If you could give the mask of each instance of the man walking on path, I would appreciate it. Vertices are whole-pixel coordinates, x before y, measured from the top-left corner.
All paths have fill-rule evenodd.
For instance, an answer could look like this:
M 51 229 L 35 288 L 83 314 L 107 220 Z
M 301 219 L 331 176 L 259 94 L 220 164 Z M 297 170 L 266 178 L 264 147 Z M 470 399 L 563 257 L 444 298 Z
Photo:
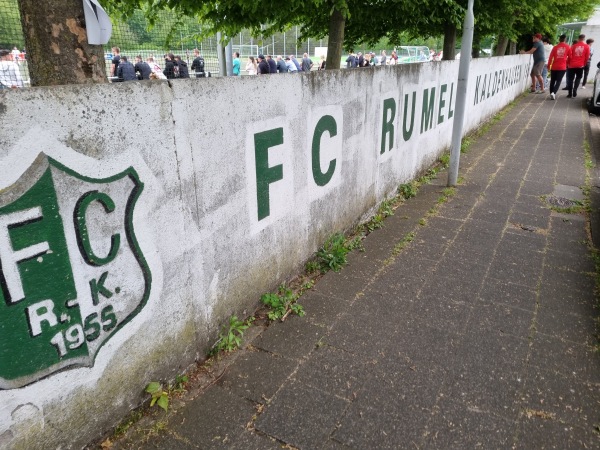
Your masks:
M 532 93 L 539 93 L 543 94 L 545 91 L 544 81 L 542 77 L 542 73 L 545 62 L 545 53 L 541 34 L 538 33 L 533 36 L 533 45 L 531 49 L 527 51 L 520 50 L 520 54 L 533 54 L 533 66 L 531 72 L 531 77 L 532 81 L 531 90 Z M 536 80 L 538 84 L 539 82 L 540 90 L 536 92 Z
M 550 96 L 554 101 L 556 98 L 556 94 L 561 84 L 563 78 L 566 71 L 568 60 L 570 56 L 570 46 L 565 43 L 566 35 L 562 34 L 559 38 L 559 44 L 553 47 L 548 59 L 548 66 L 551 71 L 551 75 L 549 87 Z
M 588 79 L 591 62 L 593 55 L 593 49 L 592 44 L 594 43 L 594 39 L 591 39 L 591 38 L 586 40 L 586 44 L 588 44 L 590 50 L 589 57 L 588 61 L 584 67 L 584 71 L 581 88 L 584 89 Z
M 580 34 L 577 42 L 571 46 L 571 53 L 566 74 L 566 82 L 568 94 L 567 98 L 573 98 L 577 97 L 577 90 L 583 75 L 584 66 L 585 66 L 590 57 L 590 47 L 584 42 L 585 38 L 585 34 Z

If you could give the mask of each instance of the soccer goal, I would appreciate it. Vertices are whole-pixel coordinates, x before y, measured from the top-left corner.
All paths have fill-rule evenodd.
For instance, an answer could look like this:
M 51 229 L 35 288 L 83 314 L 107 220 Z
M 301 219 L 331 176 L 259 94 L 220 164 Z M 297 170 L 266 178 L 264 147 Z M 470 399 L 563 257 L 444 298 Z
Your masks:
M 232 51 L 235 52 L 239 52 L 241 57 L 253 56 L 257 56 L 258 54 L 258 45 L 232 45 Z

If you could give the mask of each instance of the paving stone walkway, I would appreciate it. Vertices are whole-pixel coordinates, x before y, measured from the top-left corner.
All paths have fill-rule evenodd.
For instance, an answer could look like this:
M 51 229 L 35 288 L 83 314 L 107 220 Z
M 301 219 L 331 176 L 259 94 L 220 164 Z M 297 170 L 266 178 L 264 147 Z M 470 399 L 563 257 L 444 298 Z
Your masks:
M 598 351 L 594 264 L 588 245 L 589 224 L 584 214 L 556 212 L 549 208 L 549 202 L 565 207 L 583 200 L 586 181 L 584 141 L 600 151 L 600 123 L 585 110 L 584 99 L 567 99 L 561 90 L 557 102 L 540 95 L 526 95 L 472 145 L 461 161 L 462 183 L 453 197 L 422 225 L 420 221 L 437 202 L 446 183 L 446 174 L 424 187 L 364 241 L 365 251 L 351 253 L 348 266 L 339 273 L 328 273 L 300 299 L 308 315 L 250 331 L 245 347 L 231 360 L 206 369 L 204 388 L 190 391 L 167 416 L 158 415 L 159 425 L 138 424 L 112 448 L 207 449 L 266 449 L 289 448 L 312 449 L 551 449 L 600 448 L 600 355 Z M 589 170 L 592 197 L 597 196 L 598 172 Z M 393 249 L 412 232 L 415 237 L 401 252 Z

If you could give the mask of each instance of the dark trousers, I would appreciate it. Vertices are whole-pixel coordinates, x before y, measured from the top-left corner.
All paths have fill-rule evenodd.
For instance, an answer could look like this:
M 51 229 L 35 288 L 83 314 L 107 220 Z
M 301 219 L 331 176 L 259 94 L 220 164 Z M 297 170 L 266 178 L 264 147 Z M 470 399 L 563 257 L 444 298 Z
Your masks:
M 569 95 L 576 95 L 580 82 L 583 76 L 583 67 L 579 68 L 568 68 L 566 72 L 566 85 Z
M 563 78 L 565 74 L 566 70 L 551 70 L 551 75 L 549 88 L 549 92 L 552 93 L 556 94 L 558 90 L 559 89 Z
M 582 83 L 580 84 L 583 86 L 585 86 L 587 82 L 590 69 L 590 65 L 589 63 L 584 66 Z

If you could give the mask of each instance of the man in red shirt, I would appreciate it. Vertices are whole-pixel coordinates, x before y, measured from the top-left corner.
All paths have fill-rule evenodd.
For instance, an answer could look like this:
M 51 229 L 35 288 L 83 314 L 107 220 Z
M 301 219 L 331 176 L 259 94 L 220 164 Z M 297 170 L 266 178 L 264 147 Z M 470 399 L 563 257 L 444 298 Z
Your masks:
M 551 76 L 549 88 L 551 99 L 556 100 L 556 94 L 561 84 L 563 78 L 566 71 L 571 52 L 571 47 L 565 43 L 566 35 L 564 34 L 559 37 L 559 44 L 553 47 L 548 59 L 548 67 L 551 72 Z
M 582 34 L 578 36 L 578 41 L 571 46 L 571 54 L 568 63 L 566 75 L 566 82 L 568 93 L 567 97 L 569 98 L 577 96 L 577 90 L 583 75 L 584 68 L 590 56 L 590 48 L 584 41 L 586 36 Z M 573 79 L 575 80 L 573 85 Z

